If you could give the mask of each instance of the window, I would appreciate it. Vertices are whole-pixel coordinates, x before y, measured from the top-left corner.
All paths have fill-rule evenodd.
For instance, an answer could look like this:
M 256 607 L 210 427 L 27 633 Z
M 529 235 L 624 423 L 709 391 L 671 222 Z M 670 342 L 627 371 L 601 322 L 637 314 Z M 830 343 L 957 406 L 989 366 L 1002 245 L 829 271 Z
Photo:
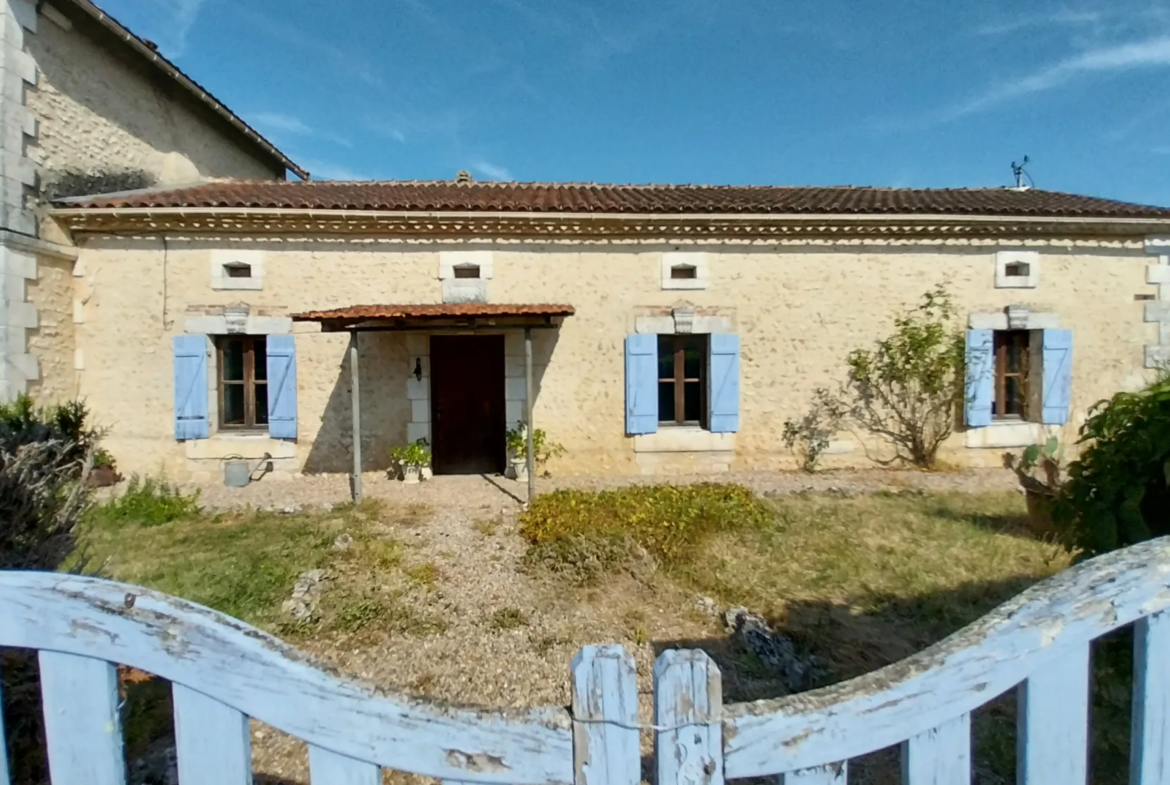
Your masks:
M 703 336 L 658 335 L 658 421 L 664 424 L 693 425 L 704 425 L 706 416 L 707 337 Z
M 1013 262 L 1005 265 L 1004 270 L 1005 276 L 1009 278 L 1027 278 L 1030 274 L 1030 264 L 1022 262 Z
M 459 279 L 480 279 L 480 266 L 471 264 L 460 264 L 453 267 L 454 278 Z
M 993 344 L 995 372 L 992 405 L 992 417 L 998 420 L 1020 419 L 1025 420 L 1029 419 L 1028 403 L 1029 399 L 1030 332 L 1026 330 L 998 330 L 994 332 Z
M 267 358 L 267 341 L 265 336 L 222 336 L 216 339 L 219 398 L 220 427 L 224 429 L 264 428 L 268 423 Z
M 674 265 L 670 271 L 670 278 L 676 280 L 692 280 L 697 278 L 697 268 L 693 265 Z
M 224 270 L 228 278 L 252 278 L 252 270 L 251 265 L 239 262 L 235 262 L 224 265 Z

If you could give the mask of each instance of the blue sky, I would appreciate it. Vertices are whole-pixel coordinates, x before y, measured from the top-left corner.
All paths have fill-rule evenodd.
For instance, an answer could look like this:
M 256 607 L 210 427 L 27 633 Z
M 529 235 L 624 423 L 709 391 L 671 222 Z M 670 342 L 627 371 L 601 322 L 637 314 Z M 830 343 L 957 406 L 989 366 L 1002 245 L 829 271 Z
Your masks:
M 1028 153 L 1037 187 L 1170 205 L 1170 0 L 1014 0 L 419 0 L 98 0 L 108 12 L 145 37 L 318 178 L 447 179 L 466 168 L 479 179 L 925 187 L 976 187 L 1008 184 L 1010 162 Z

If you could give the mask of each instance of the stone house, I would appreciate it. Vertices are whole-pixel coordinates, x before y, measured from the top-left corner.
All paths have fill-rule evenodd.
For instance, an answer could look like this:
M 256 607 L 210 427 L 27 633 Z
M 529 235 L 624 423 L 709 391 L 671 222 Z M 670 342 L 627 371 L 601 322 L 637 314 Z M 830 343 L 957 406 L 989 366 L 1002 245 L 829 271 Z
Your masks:
M 26 391 L 48 399 L 75 396 L 84 358 L 74 351 L 74 283 L 82 302 L 87 281 L 71 279 L 78 250 L 45 213 L 50 199 L 72 195 L 194 183 L 217 177 L 284 179 L 288 169 L 302 177 L 308 174 L 157 51 L 150 42 L 140 39 L 87 0 L 0 0 L 0 331 L 0 401 Z
M 841 380 L 845 354 L 891 329 L 893 318 L 938 283 L 952 291 L 968 338 L 969 403 L 943 458 L 958 465 L 997 465 L 1003 448 L 1024 446 L 1078 426 L 1093 403 L 1121 389 L 1137 389 L 1170 354 L 1170 209 L 1029 189 L 928 190 L 483 183 L 464 180 L 441 182 L 225 182 L 57 200 L 50 216 L 77 247 L 73 274 L 75 387 L 110 430 L 108 445 L 124 470 L 213 480 L 229 455 L 270 462 L 273 476 L 349 471 L 355 418 L 364 469 L 384 468 L 389 447 L 425 437 L 433 447 L 436 473 L 493 472 L 504 468 L 504 429 L 527 416 L 526 351 L 531 351 L 533 422 L 568 450 L 552 467 L 559 473 L 637 474 L 792 468 L 795 459 L 781 443 L 784 421 L 804 414 L 815 388 Z M 842 434 L 832 445 L 831 465 L 865 465 L 876 444 L 863 435 Z M 354 418 L 351 370 L 356 358 L 360 405 Z

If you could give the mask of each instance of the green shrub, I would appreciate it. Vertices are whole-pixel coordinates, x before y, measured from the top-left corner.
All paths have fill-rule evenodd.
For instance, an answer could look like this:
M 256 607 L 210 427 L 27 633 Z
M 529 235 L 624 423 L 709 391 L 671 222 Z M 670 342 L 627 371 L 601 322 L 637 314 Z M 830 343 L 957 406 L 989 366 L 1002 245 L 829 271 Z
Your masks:
M 1068 478 L 1054 512 L 1055 518 L 1072 544 L 1082 549 L 1085 556 L 1093 556 L 1170 532 L 1170 379 L 1161 379 L 1140 392 L 1118 394 L 1095 405 L 1081 429 L 1079 443 L 1088 445 L 1080 457 L 1068 466 Z
M 950 295 L 944 287 L 938 286 L 924 295 L 921 304 L 895 318 L 895 329 L 890 335 L 875 342 L 873 349 L 856 349 L 847 356 L 848 380 L 836 399 L 824 397 L 830 413 L 846 417 L 864 430 L 884 440 L 894 448 L 894 458 L 879 463 L 902 462 L 929 469 L 934 467 L 938 450 L 953 431 L 957 410 L 963 402 L 962 382 L 965 369 L 965 335 L 953 323 L 955 311 Z
M 710 536 L 718 532 L 743 527 L 759 527 L 772 519 L 768 508 L 747 487 L 731 484 L 699 484 L 682 486 L 662 485 L 634 486 L 604 491 L 560 490 L 537 497 L 520 519 L 520 533 L 531 543 L 527 563 L 554 563 L 558 560 L 592 562 L 597 570 L 604 570 L 641 549 L 667 567 L 687 561 Z
M 179 488 L 164 481 L 148 477 L 143 479 L 134 474 L 129 481 L 123 494 L 93 508 L 92 519 L 99 525 L 119 526 L 128 524 L 148 527 L 162 525 L 193 516 L 199 513 L 198 494 L 185 494 Z
M 89 426 L 90 412 L 82 400 L 75 400 L 52 406 L 38 408 L 30 396 L 22 394 L 9 403 L 0 404 L 0 451 L 14 452 L 21 445 L 51 441 L 66 444 L 65 455 L 75 463 L 74 472 L 80 473 L 86 454 L 95 449 L 103 434 L 102 430 Z

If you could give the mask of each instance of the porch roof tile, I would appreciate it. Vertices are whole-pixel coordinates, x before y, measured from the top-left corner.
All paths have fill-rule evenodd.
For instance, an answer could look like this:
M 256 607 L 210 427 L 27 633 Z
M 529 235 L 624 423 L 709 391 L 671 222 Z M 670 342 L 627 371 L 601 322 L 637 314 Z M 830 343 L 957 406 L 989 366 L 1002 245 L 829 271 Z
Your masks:
M 468 317 L 553 316 L 569 316 L 575 313 L 574 307 L 566 304 L 498 304 L 476 303 L 452 303 L 446 304 L 357 305 L 327 310 L 308 311 L 291 315 L 294 321 L 318 322 L 323 321 L 378 319 L 406 319 Z

